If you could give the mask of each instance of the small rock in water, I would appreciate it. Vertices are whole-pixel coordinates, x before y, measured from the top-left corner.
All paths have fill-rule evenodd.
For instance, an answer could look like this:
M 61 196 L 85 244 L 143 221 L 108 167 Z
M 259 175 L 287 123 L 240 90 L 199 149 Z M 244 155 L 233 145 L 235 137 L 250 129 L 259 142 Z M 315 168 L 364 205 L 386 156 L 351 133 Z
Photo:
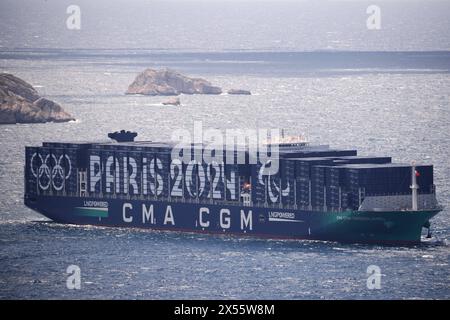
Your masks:
M 161 103 L 164 105 L 172 105 L 177 106 L 181 105 L 180 99 L 178 97 L 174 97 L 174 98 L 169 99 Z
M 251 95 L 251 92 L 247 90 L 241 89 L 230 89 L 229 91 L 228 89 L 228 94 L 235 95 Z

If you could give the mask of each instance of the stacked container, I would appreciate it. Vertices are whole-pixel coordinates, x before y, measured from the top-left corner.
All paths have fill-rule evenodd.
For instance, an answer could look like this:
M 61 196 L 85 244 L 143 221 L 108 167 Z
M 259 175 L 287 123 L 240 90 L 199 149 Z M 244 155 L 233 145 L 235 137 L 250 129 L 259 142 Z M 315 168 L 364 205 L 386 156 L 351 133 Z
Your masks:
M 255 204 L 260 205 L 264 205 L 266 202 L 267 193 L 266 195 L 267 181 L 268 181 L 267 176 L 260 174 L 263 166 L 259 161 L 256 165 L 252 165 L 251 176 L 252 196 L 252 200 Z
M 340 157 L 334 160 L 334 164 L 336 165 L 355 164 L 385 164 L 393 162 L 391 157 L 385 157 L 363 156 L 347 156 L 345 157 Z
M 312 205 L 311 196 L 312 188 L 310 180 L 302 177 L 301 178 L 297 178 L 296 184 L 297 198 L 297 204 L 304 207 L 308 207 Z
M 65 182 L 65 191 L 66 195 L 74 196 L 78 196 L 79 192 L 78 188 L 79 156 L 79 150 L 75 147 L 69 146 L 64 149 L 65 156 L 66 162 L 67 160 L 66 166 L 69 168 L 65 170 L 66 177 Z
M 41 165 L 42 164 L 39 157 L 39 149 L 41 148 L 35 147 L 26 147 L 25 156 L 25 182 L 24 180 L 25 186 L 25 193 L 33 197 L 38 194 L 38 172 Z
M 240 188 L 239 184 L 245 182 L 243 181 L 240 182 L 239 165 L 237 164 L 225 164 L 223 174 L 226 193 L 226 201 L 239 201 L 240 193 Z
M 317 165 L 312 167 L 311 174 L 312 196 L 312 206 L 318 210 L 326 206 L 325 175 L 325 170 L 326 166 Z
M 354 156 L 358 155 L 356 150 L 334 150 L 330 149 L 316 150 L 311 150 L 305 149 L 307 150 L 286 150 L 280 151 L 280 157 L 285 158 L 298 158 L 329 157 L 337 157 Z
M 295 168 L 296 164 L 295 160 L 287 159 L 280 159 L 280 169 L 279 167 L 281 178 L 280 189 L 282 200 L 283 205 L 292 206 L 296 204 L 296 199 L 297 197 L 295 193 L 296 192 L 295 173 Z
M 158 151 L 155 155 L 155 161 L 160 161 L 162 165 L 162 169 L 158 168 L 158 166 L 155 166 L 155 170 L 156 174 L 161 176 L 163 183 L 162 185 L 163 189 L 161 194 L 162 195 L 157 198 L 167 199 L 169 198 L 169 182 L 171 157 L 170 152 L 165 151 L 167 152 Z M 171 189 L 173 185 L 170 185 Z
M 62 195 L 79 196 L 79 172 L 87 172 L 89 196 L 145 197 L 167 200 L 171 197 L 204 201 L 240 201 L 241 189 L 245 182 L 250 182 L 252 203 L 257 206 L 270 205 L 288 207 L 297 205 L 303 208 L 318 210 L 336 210 L 357 209 L 366 196 L 404 195 L 411 194 L 411 164 L 393 164 L 390 157 L 356 157 L 356 150 L 333 150 L 325 147 L 315 148 L 285 148 L 280 151 L 279 168 L 278 172 L 269 175 L 268 170 L 264 171 L 262 163 L 252 164 L 237 164 L 237 155 L 244 151 L 246 161 L 250 161 L 246 148 L 233 151 L 234 159 L 227 159 L 225 150 L 223 156 L 224 162 L 209 164 L 205 162 L 196 163 L 193 152 L 189 163 L 171 162 L 172 145 L 152 142 L 120 143 L 53 143 L 45 142 L 42 147 L 26 147 L 25 186 L 27 195 Z M 416 165 L 418 192 L 427 194 L 433 192 L 433 167 L 429 165 Z M 191 152 L 203 147 L 193 144 Z
M 128 194 L 136 197 L 141 195 L 142 185 L 142 153 L 139 149 L 137 150 L 128 152 L 128 159 L 127 163 L 128 167 Z

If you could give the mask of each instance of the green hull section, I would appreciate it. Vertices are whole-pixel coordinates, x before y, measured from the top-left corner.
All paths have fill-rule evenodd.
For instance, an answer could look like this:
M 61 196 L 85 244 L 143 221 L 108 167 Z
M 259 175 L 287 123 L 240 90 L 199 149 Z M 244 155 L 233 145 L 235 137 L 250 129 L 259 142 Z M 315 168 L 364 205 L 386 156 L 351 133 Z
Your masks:
M 413 211 L 360 211 L 330 212 L 324 215 L 322 214 L 318 223 L 318 229 L 315 229 L 315 234 L 321 239 L 326 238 L 333 240 L 346 242 L 377 243 L 417 243 L 421 241 L 422 228 L 428 225 L 431 218 L 441 211 L 440 208 L 435 210 Z

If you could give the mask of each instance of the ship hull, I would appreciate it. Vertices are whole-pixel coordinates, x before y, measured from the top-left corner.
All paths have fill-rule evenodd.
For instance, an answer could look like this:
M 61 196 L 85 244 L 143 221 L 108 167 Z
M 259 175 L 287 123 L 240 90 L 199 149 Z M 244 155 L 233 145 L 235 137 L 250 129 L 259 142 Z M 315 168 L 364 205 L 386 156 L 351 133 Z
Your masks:
M 39 196 L 35 198 L 25 198 L 25 205 L 58 223 L 69 224 L 107 226 L 112 227 L 143 228 L 174 231 L 241 235 L 270 238 L 321 240 L 358 243 L 403 244 L 420 243 L 422 226 L 440 210 L 412 211 L 365 211 L 321 212 L 315 211 L 229 205 L 188 202 L 114 199 L 47 196 Z

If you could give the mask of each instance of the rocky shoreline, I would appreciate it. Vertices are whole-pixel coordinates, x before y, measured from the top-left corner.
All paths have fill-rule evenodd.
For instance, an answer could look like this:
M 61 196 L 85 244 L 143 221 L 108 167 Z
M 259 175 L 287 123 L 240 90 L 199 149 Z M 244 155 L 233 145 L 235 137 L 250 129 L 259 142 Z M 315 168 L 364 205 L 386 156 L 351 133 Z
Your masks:
M 31 123 L 61 122 L 76 120 L 57 103 L 40 96 L 36 90 L 28 83 L 21 79 L 11 74 L 5 73 L 0 73 L 0 124 Z M 159 70 L 148 68 L 136 76 L 134 80 L 127 89 L 126 94 L 137 94 L 155 96 L 176 96 L 161 103 L 164 105 L 172 105 L 177 106 L 181 105 L 180 100 L 177 96 L 181 94 L 188 94 L 186 95 L 198 94 L 219 95 L 223 92 L 221 87 L 212 85 L 210 82 L 202 78 L 192 78 L 170 69 L 161 69 Z M 233 95 L 251 95 L 251 91 L 240 89 L 229 89 L 226 94 Z
M 41 97 L 38 93 L 30 84 L 19 78 L 7 73 L 0 73 L 0 124 L 31 123 L 60 122 L 68 122 L 66 121 L 76 120 L 57 103 L 48 99 Z

